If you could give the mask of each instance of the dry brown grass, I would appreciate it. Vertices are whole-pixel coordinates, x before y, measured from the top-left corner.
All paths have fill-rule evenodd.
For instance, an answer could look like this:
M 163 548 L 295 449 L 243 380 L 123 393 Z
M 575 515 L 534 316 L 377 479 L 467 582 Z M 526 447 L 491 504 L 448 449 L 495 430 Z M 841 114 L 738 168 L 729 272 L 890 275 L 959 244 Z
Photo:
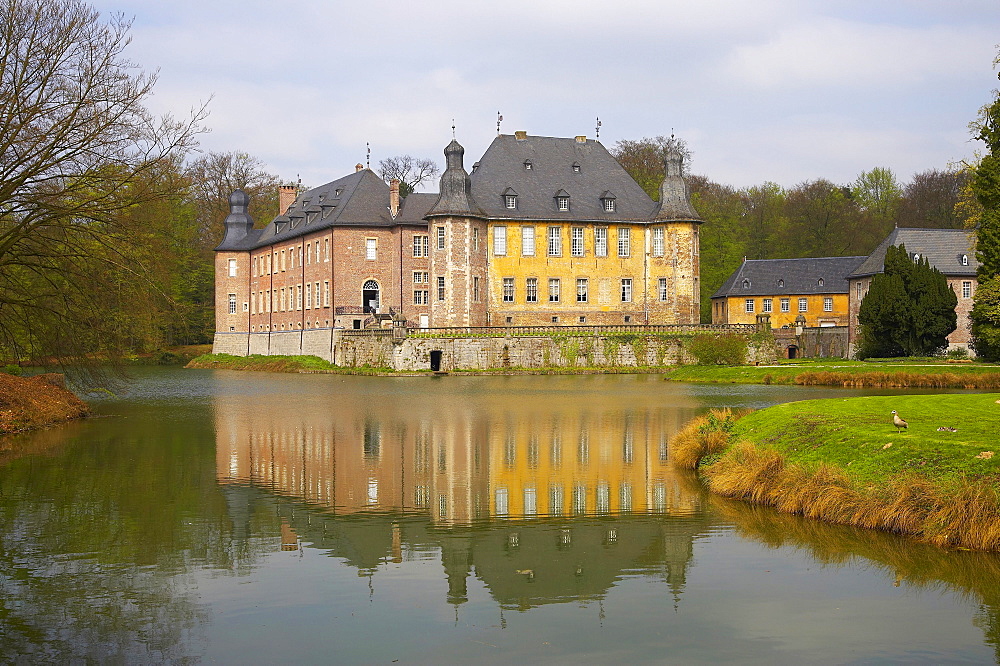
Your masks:
M 954 388 L 977 389 L 1000 389 L 1000 373 L 973 373 L 963 374 L 947 372 L 941 373 L 920 373 L 904 371 L 889 372 L 885 371 L 857 372 L 817 371 L 806 371 L 797 375 L 794 380 L 797 385 L 819 385 L 853 387 L 902 388 Z
M 709 414 L 691 420 L 671 440 L 670 447 L 672 462 L 677 468 L 693 470 L 697 468 L 700 461 L 704 458 L 724 451 L 729 443 L 728 426 L 741 416 L 742 412 L 736 412 L 725 408 L 710 410 Z
M 60 385 L 60 375 L 43 375 L 31 378 L 23 378 L 0 373 L 0 433 L 9 433 L 32 429 L 85 416 L 89 411 L 87 405 L 70 391 Z

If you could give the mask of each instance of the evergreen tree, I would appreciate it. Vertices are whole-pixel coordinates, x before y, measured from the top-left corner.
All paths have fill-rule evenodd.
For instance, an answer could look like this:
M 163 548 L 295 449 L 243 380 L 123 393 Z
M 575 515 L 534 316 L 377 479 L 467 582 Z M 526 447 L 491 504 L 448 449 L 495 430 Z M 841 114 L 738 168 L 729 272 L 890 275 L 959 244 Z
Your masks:
M 976 139 L 984 142 L 989 152 L 983 157 L 975 168 L 972 180 L 972 190 L 981 207 L 981 213 L 976 230 L 976 257 L 980 263 L 977 274 L 979 285 L 975 297 L 971 315 L 973 343 L 977 355 L 986 360 L 1000 360 L 1000 310 L 996 303 L 1000 280 L 1000 91 L 994 91 L 994 101 L 981 109 L 979 119 L 971 124 Z M 1000 56 L 993 63 L 1000 64 Z
M 858 355 L 862 357 L 920 356 L 933 353 L 947 344 L 946 336 L 956 329 L 957 321 L 956 308 L 958 298 L 948 286 L 946 278 L 924 258 L 914 261 L 910 259 L 904 245 L 887 248 L 884 265 L 884 272 L 875 276 L 868 293 L 862 301 L 859 312 L 859 321 L 861 337 Z

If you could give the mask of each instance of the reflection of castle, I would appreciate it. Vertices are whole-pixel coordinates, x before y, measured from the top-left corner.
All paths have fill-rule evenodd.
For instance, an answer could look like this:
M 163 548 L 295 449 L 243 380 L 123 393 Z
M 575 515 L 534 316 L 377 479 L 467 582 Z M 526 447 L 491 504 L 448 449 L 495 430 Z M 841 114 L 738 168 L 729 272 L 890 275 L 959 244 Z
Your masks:
M 289 507 L 281 532 L 298 536 L 299 543 L 325 549 L 371 575 L 384 560 L 402 561 L 405 551 L 440 550 L 452 603 L 464 603 L 468 576 L 481 578 L 504 608 L 522 608 L 565 599 L 599 599 L 625 572 L 662 577 L 679 594 L 695 536 L 706 528 L 697 490 L 669 465 L 668 439 L 696 409 L 694 405 L 637 404 L 596 394 L 592 399 L 568 392 L 541 400 L 517 400 L 498 405 L 494 397 L 469 392 L 460 399 L 440 400 L 432 411 L 408 398 L 412 393 L 376 396 L 363 390 L 334 394 L 275 396 L 268 410 L 256 409 L 244 399 L 216 398 L 217 476 L 229 493 L 245 493 Z M 383 380 L 367 386 L 392 391 L 392 381 L 419 382 L 427 379 Z

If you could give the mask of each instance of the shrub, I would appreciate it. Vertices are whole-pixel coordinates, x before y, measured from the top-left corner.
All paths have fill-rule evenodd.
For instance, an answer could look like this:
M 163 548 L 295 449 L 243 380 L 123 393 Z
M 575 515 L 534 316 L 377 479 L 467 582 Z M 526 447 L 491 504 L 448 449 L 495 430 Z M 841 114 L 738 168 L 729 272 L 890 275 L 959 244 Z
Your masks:
M 0 367 L 0 372 L 4 372 L 2 373 L 15 376 L 20 376 L 22 373 L 22 368 L 15 364 L 8 364 Z
M 689 347 L 690 352 L 696 359 L 699 365 L 741 365 L 745 363 L 747 352 L 747 340 L 743 337 L 732 335 L 715 336 L 711 335 L 697 335 L 692 338 Z

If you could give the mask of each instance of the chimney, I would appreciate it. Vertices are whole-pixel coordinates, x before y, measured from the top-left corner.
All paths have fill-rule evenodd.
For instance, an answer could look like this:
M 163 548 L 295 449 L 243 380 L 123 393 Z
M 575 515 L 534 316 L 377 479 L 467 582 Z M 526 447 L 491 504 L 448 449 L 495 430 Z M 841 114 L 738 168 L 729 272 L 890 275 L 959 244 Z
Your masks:
M 285 215 L 288 209 L 294 202 L 297 196 L 298 190 L 297 186 L 293 185 L 281 185 L 279 188 L 279 215 Z
M 390 213 L 393 218 L 395 218 L 399 210 L 400 204 L 400 183 L 399 179 L 392 178 L 390 182 Z
M 516 140 L 522 141 L 527 139 L 527 132 L 525 131 L 515 131 L 515 136 Z
M 356 173 L 364 169 L 365 168 L 363 164 L 359 163 L 355 166 Z
M 584 135 L 585 136 L 576 136 L 575 139 L 577 143 L 586 143 L 587 139 L 588 138 Z

